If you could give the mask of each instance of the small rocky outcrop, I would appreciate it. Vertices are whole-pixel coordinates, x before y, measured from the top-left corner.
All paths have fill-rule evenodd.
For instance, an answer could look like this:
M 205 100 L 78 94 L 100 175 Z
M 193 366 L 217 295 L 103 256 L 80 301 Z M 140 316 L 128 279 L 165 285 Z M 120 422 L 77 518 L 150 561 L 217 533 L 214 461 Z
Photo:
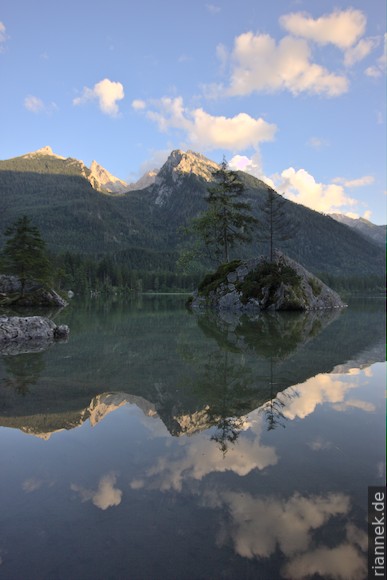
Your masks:
M 38 352 L 43 350 L 56 340 L 67 340 L 69 333 L 69 329 L 67 325 L 62 325 L 58 326 L 50 319 L 41 316 L 21 317 L 14 316 L 10 317 L 6 316 L 0 316 L 0 353 L 10 355 L 25 352 Z
M 209 308 L 219 311 L 231 311 L 245 313 L 264 311 L 299 310 L 299 311 L 342 308 L 346 306 L 342 301 L 339 295 L 299 264 L 280 252 L 276 252 L 272 262 L 263 257 L 246 261 L 239 260 L 220 266 L 216 272 L 205 277 L 189 303 L 192 310 Z
M 68 304 L 55 290 L 46 288 L 34 281 L 28 281 L 25 285 L 23 297 L 22 294 L 22 286 L 18 276 L 0 275 L 0 306 L 6 306 L 10 305 L 25 306 L 60 307 L 66 307 Z

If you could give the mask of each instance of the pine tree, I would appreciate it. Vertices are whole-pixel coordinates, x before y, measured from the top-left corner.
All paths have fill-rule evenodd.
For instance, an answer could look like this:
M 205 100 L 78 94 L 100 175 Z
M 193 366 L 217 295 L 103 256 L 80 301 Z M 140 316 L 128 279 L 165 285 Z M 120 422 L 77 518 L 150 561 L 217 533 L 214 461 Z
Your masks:
M 270 261 L 272 263 L 274 252 L 276 246 L 292 237 L 295 233 L 297 226 L 296 222 L 292 222 L 286 212 L 286 205 L 288 202 L 282 196 L 271 189 L 268 189 L 267 198 L 262 208 L 262 216 L 260 220 L 260 225 L 258 239 L 268 243 L 268 250 Z
M 224 157 L 221 167 L 213 174 L 216 185 L 209 187 L 207 200 L 208 210 L 193 220 L 191 229 L 199 236 L 204 243 L 209 257 L 219 262 L 230 262 L 230 249 L 237 244 L 250 242 L 253 228 L 258 222 L 251 212 L 251 205 L 242 199 L 245 189 L 236 172 L 228 169 L 227 163 Z
M 21 295 L 24 296 L 26 281 L 33 280 L 45 285 L 49 283 L 51 275 L 51 269 L 44 242 L 37 227 L 31 225 L 30 219 L 25 215 L 16 221 L 13 225 L 6 229 L 5 234 L 9 239 L 6 242 L 2 255 L 2 262 L 4 271 L 15 275 L 19 277 L 21 284 Z

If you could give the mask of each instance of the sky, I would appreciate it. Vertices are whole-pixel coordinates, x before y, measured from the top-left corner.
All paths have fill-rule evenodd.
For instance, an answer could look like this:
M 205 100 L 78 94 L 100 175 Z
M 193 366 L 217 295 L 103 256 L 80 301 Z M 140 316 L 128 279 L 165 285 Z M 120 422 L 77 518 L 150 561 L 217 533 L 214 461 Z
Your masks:
M 369 219 L 377 224 L 386 224 L 386 17 L 384 0 L 361 1 L 301 0 L 277 0 L 269 3 L 257 0 L 197 0 L 187 3 L 175 0 L 153 0 L 67 1 L 61 4 L 46 0 L 14 0 L 0 4 L 0 160 L 18 156 L 49 145 L 57 155 L 82 159 L 88 166 L 94 160 L 127 183 L 137 180 L 146 170 L 161 166 L 172 149 L 193 150 L 221 163 L 224 155 L 233 169 L 242 169 L 266 181 L 289 199 L 325 213 L 338 212 Z

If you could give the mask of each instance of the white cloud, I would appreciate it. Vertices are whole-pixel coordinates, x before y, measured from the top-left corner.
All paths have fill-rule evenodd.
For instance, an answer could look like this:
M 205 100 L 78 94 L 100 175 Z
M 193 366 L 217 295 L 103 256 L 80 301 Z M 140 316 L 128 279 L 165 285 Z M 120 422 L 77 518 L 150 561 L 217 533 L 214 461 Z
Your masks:
M 373 411 L 375 406 L 371 403 L 348 397 L 352 390 L 357 388 L 358 384 L 354 379 L 353 373 L 350 373 L 352 380 L 343 380 L 340 374 L 337 375 L 333 374 L 329 375 L 321 374 L 309 379 L 304 383 L 294 387 L 297 393 L 297 397 L 293 397 L 286 405 L 283 411 L 284 416 L 291 421 L 297 418 L 304 418 L 313 413 L 319 405 L 326 404 L 330 404 L 332 409 L 339 411 L 346 411 L 350 408 L 357 408 L 367 412 Z
M 162 491 L 172 490 L 181 491 L 184 482 L 188 480 L 201 480 L 210 473 L 231 471 L 243 477 L 255 469 L 263 470 L 270 465 L 275 465 L 278 459 L 275 449 L 264 445 L 260 442 L 261 433 L 263 426 L 263 420 L 259 417 L 244 425 L 243 429 L 249 429 L 250 437 L 245 437 L 241 433 L 235 446 L 229 448 L 227 454 L 223 456 L 215 440 L 209 443 L 207 433 L 196 434 L 195 438 L 182 440 L 181 445 L 175 448 L 174 452 L 164 456 L 160 456 L 156 464 L 146 472 L 146 477 L 151 479 L 150 486 L 155 486 Z M 145 485 L 141 479 L 140 485 L 136 479 L 130 485 L 135 488 Z
M 286 36 L 277 45 L 275 40 L 267 34 L 254 35 L 251 31 L 238 36 L 235 40 L 232 56 L 233 65 L 230 86 L 225 93 L 230 96 L 242 96 L 261 91 L 272 92 L 287 90 L 296 95 L 304 92 L 312 94 L 317 94 L 329 97 L 334 97 L 345 93 L 348 89 L 348 78 L 330 72 L 322 66 L 311 62 L 311 49 L 305 40 Z
M 209 150 L 219 148 L 233 151 L 237 151 L 252 147 L 257 147 L 261 142 L 273 140 L 276 130 L 276 125 L 268 123 L 261 118 L 254 118 L 245 113 L 240 113 L 234 117 L 216 116 L 211 115 L 201 108 L 193 109 L 185 108 L 181 97 L 171 98 L 166 97 L 153 103 L 157 110 L 148 110 L 147 114 L 148 118 L 157 123 L 160 131 L 166 132 L 170 129 L 177 129 L 185 132 L 186 138 L 191 146 L 200 150 Z
M 99 482 L 98 489 L 95 491 L 87 489 L 75 484 L 71 484 L 71 489 L 79 494 L 82 502 L 90 501 L 97 507 L 103 510 L 105 510 L 110 507 L 117 506 L 121 503 L 122 495 L 122 491 L 115 487 L 114 488 L 117 478 L 114 473 L 109 473 L 101 478 Z
M 387 33 L 385 33 L 384 38 L 384 49 L 383 53 L 377 60 L 375 65 L 367 68 L 365 71 L 365 75 L 376 78 L 381 76 L 386 73 L 387 57 Z
M 317 211 L 325 213 L 334 213 L 347 206 L 353 206 L 357 204 L 357 201 L 346 195 L 344 187 L 335 183 L 327 184 L 316 182 L 315 178 L 304 169 L 295 170 L 293 167 L 289 167 L 280 174 L 275 181 L 277 185 L 277 189 L 285 193 L 287 198 L 294 202 L 299 203 Z
M 106 78 L 95 84 L 93 88 L 84 87 L 81 96 L 73 99 L 73 104 L 77 106 L 88 102 L 89 101 L 98 100 L 99 108 L 103 113 L 114 117 L 118 115 L 119 110 L 117 101 L 124 99 L 124 86 L 119 82 L 115 82 Z
M 348 543 L 344 543 L 334 548 L 321 547 L 298 556 L 284 566 L 283 574 L 285 578 L 293 580 L 303 580 L 316 574 L 320 577 L 342 580 L 344 579 L 361 580 L 365 578 L 367 573 L 367 569 L 365 557 L 352 545 Z
M 133 100 L 131 105 L 134 110 L 142 110 L 146 108 L 146 102 L 140 99 L 136 99 L 134 100 Z
M 263 173 L 262 168 L 261 157 L 259 151 L 250 158 L 246 156 L 236 155 L 229 160 L 228 164 L 231 170 L 237 171 L 239 170 L 245 172 L 258 178 L 261 178 Z
M 5 43 L 8 37 L 6 33 L 6 28 L 4 24 L 0 21 L 0 52 L 4 51 L 3 50 L 3 43 Z
M 337 177 L 333 179 L 333 183 L 340 184 L 341 184 L 346 187 L 352 188 L 357 187 L 362 187 L 374 183 L 374 177 L 370 175 L 366 175 L 359 178 L 354 179 L 350 180 L 342 177 Z
M 336 10 L 330 14 L 314 19 L 309 15 L 304 13 L 294 13 L 282 16 L 280 22 L 284 29 L 292 34 L 315 42 L 322 45 L 331 43 L 343 50 L 347 49 L 355 44 L 365 32 L 366 24 L 366 16 L 359 10 L 350 8 L 346 10 Z
M 58 109 L 57 105 L 53 102 L 49 104 L 45 104 L 43 100 L 33 95 L 28 95 L 24 100 L 24 108 L 29 111 L 36 114 L 41 113 L 47 113 L 49 114 Z
M 321 527 L 332 517 L 345 514 L 349 511 L 350 503 L 347 495 L 330 493 L 326 497 L 320 496 L 304 497 L 297 493 L 287 500 L 279 500 L 273 497 L 255 497 L 250 494 L 242 494 L 234 492 L 222 492 L 217 496 L 213 497 L 209 496 L 209 500 L 215 508 L 217 503 L 226 505 L 231 519 L 231 525 L 224 531 L 230 535 L 238 555 L 248 558 L 267 558 L 273 554 L 278 546 L 282 553 L 289 557 L 308 550 L 312 542 L 311 532 Z
M 378 45 L 378 39 L 374 38 L 368 38 L 366 39 L 361 39 L 355 46 L 350 48 L 345 51 L 344 64 L 349 67 L 362 60 Z

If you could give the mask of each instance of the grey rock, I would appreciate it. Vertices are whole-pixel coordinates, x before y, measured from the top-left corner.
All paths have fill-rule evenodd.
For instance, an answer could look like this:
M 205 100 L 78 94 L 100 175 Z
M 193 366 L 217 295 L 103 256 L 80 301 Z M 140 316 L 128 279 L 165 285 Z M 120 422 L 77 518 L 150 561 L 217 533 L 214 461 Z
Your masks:
M 57 326 L 51 319 L 39 316 L 23 317 L 14 316 L 10 317 L 6 316 L 0 316 L 0 352 L 4 354 L 13 354 L 23 352 L 36 352 L 48 346 L 55 340 L 62 340 L 67 339 L 69 332 L 69 328 L 65 325 Z M 17 345 L 17 348 L 12 348 L 12 345 Z
M 200 295 L 196 290 L 190 305 L 193 310 L 213 309 L 219 312 L 229 311 L 253 314 L 263 310 L 273 311 L 284 310 L 313 310 L 341 308 L 346 306 L 342 301 L 339 295 L 298 263 L 281 253 L 276 251 L 273 261 L 276 265 L 289 267 L 294 270 L 299 278 L 299 282 L 295 285 L 283 282 L 277 287 L 263 287 L 260 291 L 259 298 L 250 296 L 242 302 L 242 293 L 239 288 L 239 284 L 243 282 L 247 275 L 255 270 L 262 264 L 268 260 L 263 256 L 243 262 L 233 271 L 229 272 L 226 279 L 216 288 L 205 295 Z

